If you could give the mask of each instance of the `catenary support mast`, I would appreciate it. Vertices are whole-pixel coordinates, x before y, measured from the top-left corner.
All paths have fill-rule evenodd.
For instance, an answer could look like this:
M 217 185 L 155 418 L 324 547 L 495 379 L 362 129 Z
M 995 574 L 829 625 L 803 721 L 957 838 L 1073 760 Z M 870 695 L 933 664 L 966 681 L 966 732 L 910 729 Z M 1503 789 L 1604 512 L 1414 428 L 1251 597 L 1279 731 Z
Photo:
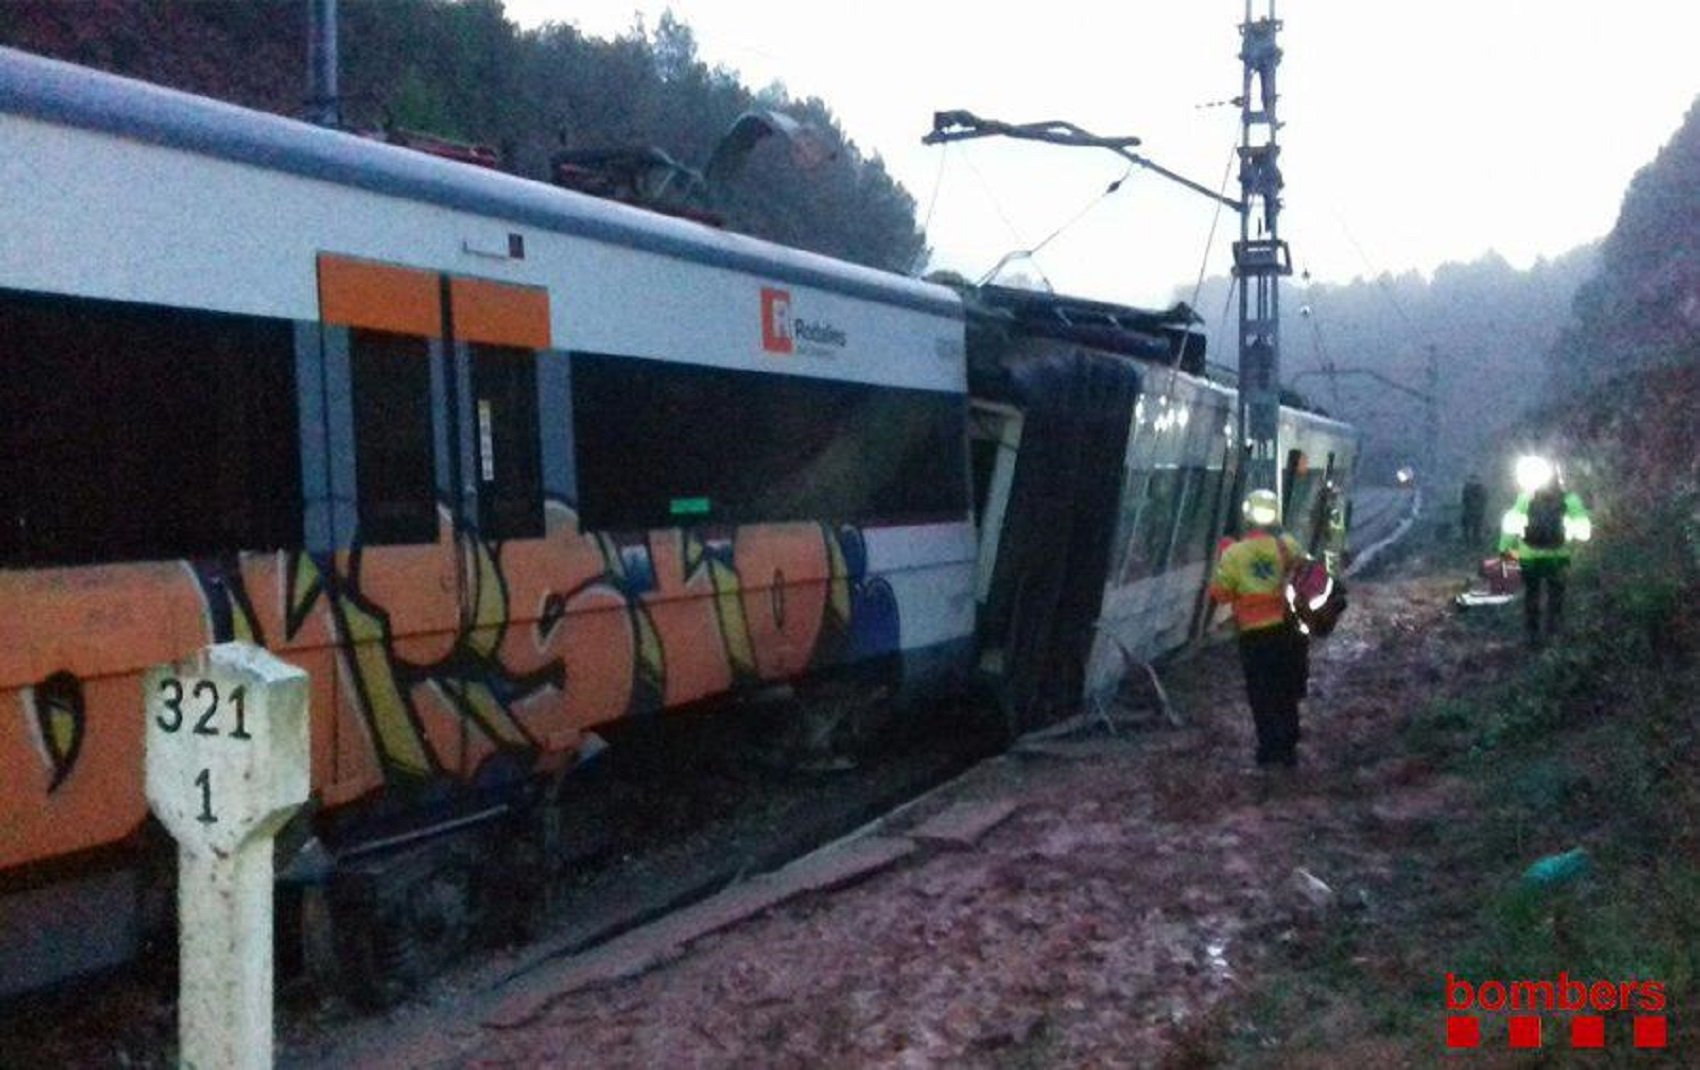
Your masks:
M 308 0 L 308 79 L 306 108 L 309 121 L 334 128 L 341 125 L 341 106 L 339 81 L 338 34 L 338 0 Z
M 1267 0 L 1266 15 L 1253 20 L 1254 0 L 1246 0 L 1240 57 L 1243 63 L 1240 158 L 1240 236 L 1234 247 L 1234 271 L 1239 290 L 1239 426 L 1246 455 L 1246 488 L 1276 488 L 1279 469 L 1278 446 L 1280 362 L 1279 278 L 1292 273 L 1289 249 L 1279 235 L 1280 190 L 1276 74 L 1282 54 L 1276 39 L 1282 24 L 1275 16 L 1275 0 Z

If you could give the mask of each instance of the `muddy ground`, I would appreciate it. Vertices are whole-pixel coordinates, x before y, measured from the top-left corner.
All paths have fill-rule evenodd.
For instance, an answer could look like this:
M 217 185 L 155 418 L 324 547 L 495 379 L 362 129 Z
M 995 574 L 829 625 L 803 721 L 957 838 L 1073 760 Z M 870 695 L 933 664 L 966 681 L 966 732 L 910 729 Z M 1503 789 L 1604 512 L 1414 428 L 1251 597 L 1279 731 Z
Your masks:
M 643 975 L 550 998 L 560 971 L 524 975 L 494 989 L 468 982 L 460 995 L 284 1053 L 294 1065 L 494 1066 L 1056 1066 L 1420 1064 L 1442 1054 L 1446 909 L 1434 878 L 1448 815 L 1467 803 L 1468 787 L 1400 751 L 1403 727 L 1428 700 L 1493 678 L 1516 653 L 1503 637 L 1457 617 L 1449 601 L 1460 585 L 1455 568 L 1417 559 L 1353 588 L 1353 607 L 1338 632 L 1315 649 L 1300 771 L 1271 778 L 1251 769 L 1251 731 L 1232 645 L 1219 645 L 1167 671 L 1167 685 L 1186 727 L 1151 725 L 1112 736 L 1102 730 L 991 759 L 878 831 L 888 838 L 962 800 L 1010 801 L 1016 811 L 967 850 L 923 849 L 847 888 L 797 897 L 669 953 Z M 1340 988 L 1306 993 L 1296 1015 L 1286 990 L 1315 976 L 1300 967 L 1328 954 L 1343 930 L 1398 929 L 1408 923 L 1433 931 L 1432 956 L 1412 956 L 1404 942 L 1354 955 L 1349 967 L 1436 991 L 1435 1010 L 1391 1034 Z M 535 1006 L 522 1020 L 489 1024 L 516 997 Z

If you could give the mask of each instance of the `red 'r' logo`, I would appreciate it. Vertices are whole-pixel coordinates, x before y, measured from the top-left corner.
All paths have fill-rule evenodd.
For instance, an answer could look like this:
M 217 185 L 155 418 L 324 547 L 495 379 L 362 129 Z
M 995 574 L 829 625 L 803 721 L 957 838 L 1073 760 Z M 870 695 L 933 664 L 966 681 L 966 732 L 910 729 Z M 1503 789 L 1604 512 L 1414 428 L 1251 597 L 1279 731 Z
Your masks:
M 790 305 L 790 296 L 787 290 L 764 287 L 761 292 L 762 330 L 762 348 L 770 353 L 791 354 L 794 350 Z

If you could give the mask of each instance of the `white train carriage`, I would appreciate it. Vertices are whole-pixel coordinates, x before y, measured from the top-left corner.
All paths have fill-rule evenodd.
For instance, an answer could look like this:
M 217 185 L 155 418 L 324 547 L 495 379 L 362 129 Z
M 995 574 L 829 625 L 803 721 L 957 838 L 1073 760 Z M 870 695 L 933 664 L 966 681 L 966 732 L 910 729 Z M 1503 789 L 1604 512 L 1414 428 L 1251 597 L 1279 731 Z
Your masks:
M 1148 663 L 1198 636 L 1208 621 L 1207 587 L 1222 535 L 1237 531 L 1244 482 L 1233 447 L 1236 394 L 1226 387 L 1180 373 L 1159 372 L 1146 378 L 1158 388 L 1141 396 L 1129 434 L 1122 508 L 1088 675 L 1088 689 L 1096 694 L 1115 687 L 1131 661 Z M 1335 563 L 1344 546 L 1344 514 L 1356 453 L 1357 433 L 1347 425 L 1316 414 L 1283 407 L 1278 441 L 1286 461 L 1278 474 L 1285 526 L 1311 553 Z
M 563 768 L 593 727 L 767 685 L 868 668 L 892 685 L 949 672 L 972 656 L 974 539 L 967 494 L 963 312 L 953 291 L 381 143 L 3 49 L 0 56 L 0 572 L 0 798 L 0 994 L 123 958 L 138 945 L 146 886 L 140 672 L 217 640 L 251 638 L 310 672 L 315 834 L 337 862 L 511 813 L 524 786 Z M 374 905 L 358 924 L 378 932 L 392 920 Z
M 1187 643 L 1206 626 L 1206 587 L 1220 537 L 1236 530 L 1244 477 L 1235 443 L 1236 391 L 1186 370 L 1203 371 L 1203 346 L 1184 309 L 1160 314 L 1072 298 L 992 288 L 979 290 L 970 315 L 971 378 L 975 395 L 974 449 L 977 499 L 986 518 L 981 534 L 982 667 L 1001 683 L 1007 712 L 1017 728 L 1039 723 L 1090 694 L 1111 690 L 1134 663 L 1151 661 Z M 1283 408 L 1278 432 L 1284 463 L 1278 477 L 1288 526 L 1314 555 L 1337 555 L 1343 548 L 1346 497 L 1357 452 L 1357 433 L 1347 425 L 1301 409 Z

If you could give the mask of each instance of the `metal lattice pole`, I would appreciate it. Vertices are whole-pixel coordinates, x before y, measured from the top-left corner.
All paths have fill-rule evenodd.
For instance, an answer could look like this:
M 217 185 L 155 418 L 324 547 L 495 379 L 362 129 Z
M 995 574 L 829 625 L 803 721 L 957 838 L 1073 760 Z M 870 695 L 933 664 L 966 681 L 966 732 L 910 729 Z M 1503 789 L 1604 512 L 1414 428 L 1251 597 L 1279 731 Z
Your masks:
M 1239 424 L 1245 457 L 1247 488 L 1277 489 L 1279 470 L 1278 447 L 1280 363 L 1279 278 L 1292 273 L 1289 249 L 1279 235 L 1280 189 L 1276 76 L 1281 56 L 1276 37 L 1283 23 L 1275 18 L 1275 0 L 1267 0 L 1267 15 L 1253 19 L 1253 0 L 1246 0 L 1245 22 L 1241 25 L 1243 67 L 1240 160 L 1240 239 L 1234 246 L 1234 269 L 1239 291 Z

